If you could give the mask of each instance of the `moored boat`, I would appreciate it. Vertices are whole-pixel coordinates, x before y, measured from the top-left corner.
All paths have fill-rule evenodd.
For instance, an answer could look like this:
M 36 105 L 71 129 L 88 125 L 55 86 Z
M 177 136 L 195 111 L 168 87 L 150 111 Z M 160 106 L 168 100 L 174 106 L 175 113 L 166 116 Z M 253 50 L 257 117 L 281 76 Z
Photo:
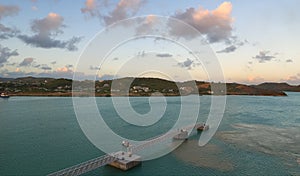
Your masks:
M 0 98 L 9 98 L 9 95 L 5 93 L 1 93 Z
M 204 122 L 203 124 L 199 124 L 197 127 L 197 130 L 200 131 L 207 131 L 209 129 L 209 125 L 206 125 Z
M 173 138 L 173 139 L 178 140 L 184 140 L 188 139 L 188 131 L 185 129 L 181 129 L 179 134 L 175 135 Z

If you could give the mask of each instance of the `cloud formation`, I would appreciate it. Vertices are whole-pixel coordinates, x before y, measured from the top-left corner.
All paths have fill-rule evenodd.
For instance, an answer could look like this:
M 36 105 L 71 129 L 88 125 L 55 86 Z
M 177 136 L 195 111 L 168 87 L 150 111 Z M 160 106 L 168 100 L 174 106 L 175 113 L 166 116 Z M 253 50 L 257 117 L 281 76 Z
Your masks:
M 85 5 L 81 10 L 82 13 L 90 15 L 92 17 L 98 17 L 105 25 L 109 25 L 117 21 L 125 19 L 133 16 L 137 13 L 140 8 L 146 1 L 144 0 L 120 0 L 115 6 L 111 7 L 109 1 L 107 0 L 96 1 L 94 0 L 86 0 Z M 101 8 L 109 9 L 107 13 L 103 13 Z
M 14 28 L 11 28 L 6 26 L 2 24 L 0 24 L 0 40 L 8 39 L 14 37 L 19 33 L 20 33 L 20 31 Z
M 18 65 L 21 67 L 26 67 L 31 66 L 34 61 L 34 58 L 29 57 L 31 58 L 26 58 Z
M 18 6 L 12 5 L 1 5 L 0 3 L 0 21 L 3 17 L 12 16 L 18 14 L 19 10 L 20 10 Z
M 186 67 L 190 69 L 191 69 L 191 67 L 193 63 L 193 61 L 188 58 L 183 62 L 177 64 L 182 67 Z
M 8 27 L 0 23 L 0 40 L 7 39 L 15 36 L 20 32 L 17 29 Z M 0 20 L 5 17 L 10 16 L 12 16 L 18 14 L 19 10 L 19 7 L 17 6 L 9 6 L 1 5 L 0 3 Z
M 47 70 L 47 67 L 45 67 L 45 72 L 40 72 L 42 73 L 36 72 L 26 72 L 19 70 L 11 71 L 5 70 L 1 70 L 0 73 L 0 77 L 14 78 L 30 76 L 37 77 L 43 77 L 60 78 L 67 78 L 72 79 L 73 73 L 68 73 L 55 71 Z M 83 76 L 85 76 L 84 73 Z
M 4 65 L 10 66 L 14 66 L 18 64 L 14 62 L 12 63 L 8 63 L 8 62 Z
M 294 85 L 299 85 L 300 87 L 300 73 L 297 74 L 292 76 L 290 76 L 286 79 L 281 79 L 281 81 L 284 81 Z
M 144 0 L 120 0 L 117 5 L 108 15 L 104 15 L 103 18 L 104 21 L 106 25 L 109 25 L 117 21 L 128 18 L 133 16 L 137 13 L 140 8 L 145 2 Z
M 88 68 L 91 70 L 100 70 L 100 67 L 98 66 L 92 66 L 92 65 Z
M 254 56 L 253 59 L 255 59 L 259 61 L 259 63 L 264 63 L 268 61 L 270 61 L 275 58 L 276 58 L 276 53 L 272 55 L 270 52 L 271 51 L 260 51 L 258 55 Z
M 45 64 L 44 64 L 40 66 L 40 70 L 41 69 L 45 71 L 53 70 L 52 69 L 52 68 Z
M 178 12 L 172 17 L 181 20 L 186 23 L 190 25 L 206 36 L 207 40 L 211 43 L 218 42 L 225 40 L 231 37 L 233 17 L 232 19 L 231 15 L 232 9 L 232 4 L 229 2 L 224 2 L 216 9 L 211 11 L 207 10 L 200 6 L 198 9 L 193 8 L 189 8 L 182 12 Z M 183 27 L 185 25 L 177 25 L 174 23 L 170 23 L 171 29 L 169 34 L 180 37 L 191 38 L 195 37 L 196 32 L 192 32 Z
M 33 67 L 36 68 L 40 68 L 41 65 L 39 64 L 33 64 Z
M 57 72 L 66 72 L 64 73 L 72 72 L 73 74 L 73 70 L 72 67 L 74 66 L 69 65 L 65 65 L 67 66 L 61 67 L 56 69 Z
M 155 25 L 157 22 L 158 21 L 156 16 L 154 15 L 148 15 L 141 23 L 136 29 L 136 34 L 139 35 L 144 35 L 149 33 L 149 32 L 154 30 Z
M 100 80 L 110 80 L 115 79 L 118 77 L 115 75 L 107 74 L 103 74 L 105 75 L 101 75 L 101 76 L 97 78 Z
M 234 45 L 231 45 L 222 50 L 216 52 L 219 53 L 228 53 L 233 52 L 238 48 Z
M 186 69 L 191 70 L 192 68 L 197 66 L 201 64 L 200 63 L 196 63 L 196 62 L 188 58 L 184 61 L 183 62 L 179 62 L 177 65 L 183 68 L 188 68 Z
M 74 68 L 73 67 L 73 65 L 72 64 L 68 64 L 64 66 L 67 68 L 70 69 Z
M 288 63 L 292 63 L 294 61 L 291 59 L 287 59 L 286 62 Z
M 58 48 L 65 49 L 70 51 L 74 51 L 77 50 L 76 44 L 80 42 L 82 38 L 80 37 L 73 37 L 70 39 L 66 41 L 58 40 L 54 38 L 59 34 L 63 34 L 62 28 L 66 26 L 63 24 L 64 18 L 58 14 L 54 13 L 49 13 L 45 18 L 41 19 L 37 19 L 32 22 L 31 29 L 31 30 L 36 34 L 32 36 L 24 35 L 19 35 L 18 38 L 27 44 L 36 47 L 45 48 L 49 49 L 50 48 Z
M 17 69 L 13 71 L 6 69 L 1 69 L 0 72 L 0 77 L 15 78 L 28 76 L 39 77 L 43 77 L 60 78 L 64 78 L 73 79 L 73 75 L 74 73 L 73 69 L 67 67 L 70 67 L 70 65 L 66 65 L 66 66 L 55 69 L 52 68 L 46 64 L 40 64 L 38 68 L 43 70 L 43 72 L 36 72 L 32 71 L 28 72 L 23 71 L 18 68 Z M 78 77 L 80 80 L 91 79 L 89 80 L 94 79 L 95 75 L 88 75 L 82 72 L 77 72 Z
M 82 9 L 81 7 L 81 12 L 87 14 L 88 14 L 93 17 L 94 16 L 98 16 L 100 15 L 98 10 L 97 5 L 95 0 L 86 0 L 85 5 Z
M 230 53 L 235 51 L 240 47 L 244 45 L 250 43 L 246 40 L 241 41 L 237 36 L 230 36 L 230 37 L 226 39 L 224 44 L 226 44 L 224 45 L 228 46 L 223 49 L 219 51 L 216 52 L 218 53 Z
M 157 57 L 172 57 L 172 54 L 166 53 L 162 53 L 160 54 L 156 54 Z
M 14 56 L 18 56 L 20 54 L 16 51 L 18 50 L 13 50 L 13 51 L 10 49 L 6 47 L 3 47 L 0 43 L 0 67 L 2 67 L 4 63 L 6 63 L 10 57 Z
M 232 9 L 232 4 L 229 2 L 223 2 L 219 7 L 214 10 L 207 10 L 200 6 L 198 9 L 193 8 L 189 8 L 184 11 L 179 11 L 171 17 L 181 20 L 186 23 L 190 25 L 206 36 L 207 40 L 211 43 L 217 42 L 224 41 L 228 40 L 231 36 L 233 19 L 231 15 Z M 86 0 L 83 8 L 81 8 L 81 12 L 91 17 L 98 17 L 105 25 L 109 25 L 117 21 L 125 19 L 134 16 L 146 2 L 145 0 L 119 0 L 117 4 L 113 4 L 106 0 Z M 182 37 L 187 38 L 193 38 L 197 34 L 195 31 L 187 30 L 185 25 L 181 24 L 174 20 L 170 20 L 168 26 L 169 24 L 170 29 L 169 33 L 174 36 Z M 149 15 L 136 30 L 137 34 L 143 34 L 148 32 L 153 28 L 155 21 L 155 15 Z M 100 11 L 105 8 L 107 11 Z
M 265 82 L 265 79 L 259 76 L 256 76 L 250 75 L 247 77 L 247 81 L 245 81 L 246 83 L 251 84 L 257 84 Z

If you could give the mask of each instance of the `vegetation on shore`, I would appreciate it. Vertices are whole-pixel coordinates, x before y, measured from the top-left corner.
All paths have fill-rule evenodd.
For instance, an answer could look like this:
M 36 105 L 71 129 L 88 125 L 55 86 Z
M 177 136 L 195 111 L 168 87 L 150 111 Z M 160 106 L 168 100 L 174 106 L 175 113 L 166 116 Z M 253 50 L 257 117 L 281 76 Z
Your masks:
M 14 79 L 0 78 L 0 92 L 5 92 L 12 96 L 72 96 L 72 83 L 76 83 L 77 91 L 75 91 L 75 96 L 87 96 L 91 95 L 100 96 L 151 96 L 155 95 L 174 96 L 195 94 L 204 95 L 220 94 L 235 95 L 245 95 L 268 96 L 286 96 L 285 91 L 291 91 L 300 92 L 300 86 L 292 86 L 286 83 L 265 83 L 257 85 L 249 85 L 234 83 L 226 83 L 226 90 L 219 90 L 220 92 L 214 92 L 211 90 L 212 84 L 215 87 L 222 87 L 223 83 L 214 83 L 199 81 L 175 82 L 157 78 L 123 78 L 112 81 L 112 80 L 96 81 L 95 82 L 87 80 L 83 81 L 76 81 L 74 82 L 70 79 L 39 78 L 28 77 Z M 117 86 L 112 87 L 112 83 Z M 95 87 L 90 85 L 95 85 Z

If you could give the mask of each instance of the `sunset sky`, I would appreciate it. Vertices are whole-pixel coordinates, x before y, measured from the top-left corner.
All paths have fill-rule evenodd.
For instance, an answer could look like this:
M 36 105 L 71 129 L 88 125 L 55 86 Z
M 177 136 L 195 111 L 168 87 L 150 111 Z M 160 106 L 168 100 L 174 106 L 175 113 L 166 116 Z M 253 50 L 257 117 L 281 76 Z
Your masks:
M 300 1 L 296 0 L 283 1 L 265 0 L 236 0 L 230 1 L 208 0 L 164 1 L 140 0 L 75 0 L 0 0 L 0 77 L 7 77 L 42 76 L 72 78 L 79 57 L 90 40 L 106 27 L 120 20 L 138 16 L 145 16 L 147 20 L 154 19 L 155 15 L 171 17 L 183 21 L 199 31 L 215 53 L 222 67 L 226 81 L 253 84 L 264 82 L 288 82 L 292 84 L 300 84 L 300 51 L 299 47 L 300 35 L 300 13 L 299 9 Z M 161 47 L 162 43 L 156 43 L 157 54 L 149 54 L 147 59 L 153 58 L 157 63 L 162 64 L 157 58 L 176 57 L 181 57 L 176 65 L 181 68 L 171 72 L 180 77 L 180 70 L 184 69 L 193 74 L 195 78 L 206 80 L 199 71 L 200 65 L 186 54 L 178 54 L 179 50 L 174 46 L 169 45 L 168 49 Z M 99 72 L 99 79 L 111 78 L 118 69 L 124 58 L 129 57 L 136 59 L 150 51 L 144 50 L 141 46 L 150 44 L 148 40 L 131 43 L 112 54 L 111 59 L 115 61 Z M 82 77 L 89 78 L 99 66 L 87 63 L 82 72 Z M 186 39 L 191 36 L 178 28 L 170 26 L 170 35 Z M 135 76 L 128 74 L 123 70 L 125 76 Z M 136 48 L 132 52 L 129 48 Z M 121 31 L 126 31 L 126 26 Z M 142 64 L 138 60 L 134 62 Z

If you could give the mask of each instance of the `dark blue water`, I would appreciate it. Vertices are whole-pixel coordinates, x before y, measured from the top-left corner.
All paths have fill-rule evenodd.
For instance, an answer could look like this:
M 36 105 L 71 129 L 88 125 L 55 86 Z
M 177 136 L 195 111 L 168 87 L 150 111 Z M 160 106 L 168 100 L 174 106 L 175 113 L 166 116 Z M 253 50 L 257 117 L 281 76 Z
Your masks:
M 126 172 L 107 166 L 97 169 L 85 175 L 240 175 L 244 174 L 251 175 L 299 175 L 300 171 L 297 161 L 300 157 L 299 141 L 300 137 L 300 93 L 289 93 L 287 97 L 228 96 L 225 114 L 217 133 L 206 147 L 198 147 L 197 142 L 200 134 L 196 134 L 174 151 L 158 159 L 144 162 L 140 166 Z M 0 99 L 0 175 L 44 175 L 77 164 L 104 154 L 87 139 L 79 127 L 73 108 L 72 98 L 36 97 L 12 97 L 7 100 Z M 154 125 L 147 127 L 138 127 L 128 124 L 120 118 L 114 109 L 110 98 L 102 98 L 98 97 L 97 102 L 106 123 L 117 133 L 127 138 L 141 140 L 165 133 L 173 126 L 180 111 L 180 97 L 167 97 L 168 104 L 165 115 Z M 150 109 L 147 98 L 131 98 L 131 104 L 138 113 L 147 113 Z M 209 112 L 210 102 L 210 96 L 200 96 L 201 105 L 199 117 L 199 121 L 205 120 Z

